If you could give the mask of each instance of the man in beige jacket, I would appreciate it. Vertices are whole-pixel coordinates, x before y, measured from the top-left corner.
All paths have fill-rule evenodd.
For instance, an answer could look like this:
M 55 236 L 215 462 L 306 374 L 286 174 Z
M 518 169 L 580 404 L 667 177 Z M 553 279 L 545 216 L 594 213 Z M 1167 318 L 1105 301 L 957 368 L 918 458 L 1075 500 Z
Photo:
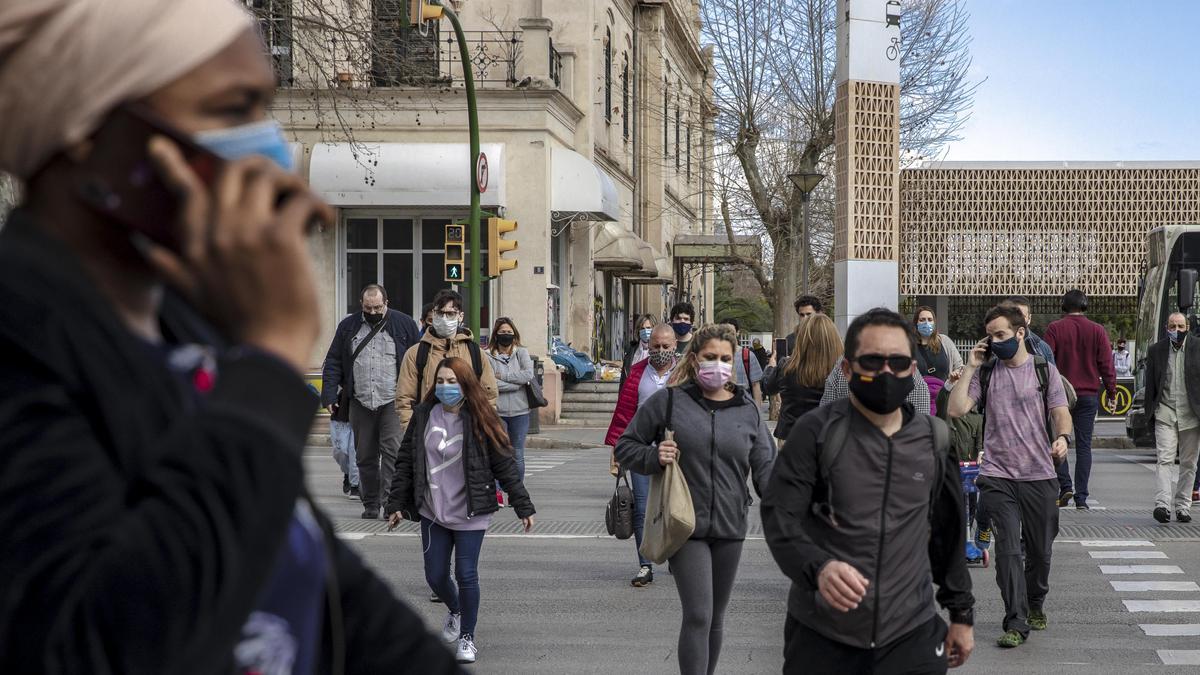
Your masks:
M 445 289 L 438 292 L 433 301 L 432 322 L 419 343 L 408 349 L 404 356 L 399 374 L 396 401 L 396 406 L 403 425 L 406 429 L 414 408 L 434 387 L 438 365 L 444 359 L 451 356 L 462 358 L 470 364 L 481 381 L 490 403 L 495 407 L 498 395 L 498 387 L 489 359 L 485 357 L 470 331 L 462 327 L 463 313 L 463 300 L 460 294 L 452 290 Z

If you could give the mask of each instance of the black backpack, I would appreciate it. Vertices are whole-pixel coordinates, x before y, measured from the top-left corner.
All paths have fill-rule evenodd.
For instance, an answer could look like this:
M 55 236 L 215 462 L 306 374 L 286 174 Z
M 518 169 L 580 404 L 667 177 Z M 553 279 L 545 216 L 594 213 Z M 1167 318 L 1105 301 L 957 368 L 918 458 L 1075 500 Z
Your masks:
M 814 515 L 836 528 L 838 525 L 832 504 L 832 483 L 830 478 L 834 462 L 846 443 L 850 425 L 850 416 L 835 406 L 818 434 L 816 441 L 819 480 L 814 489 L 811 509 Z M 930 415 L 924 415 L 930 425 L 933 438 L 932 449 L 934 455 L 936 476 L 930 483 L 930 508 L 928 516 L 931 523 L 933 518 L 932 505 L 942 481 L 945 466 L 944 462 L 948 461 L 952 451 L 949 427 L 942 420 Z
M 415 365 L 417 373 L 417 402 L 423 398 L 423 376 L 432 347 L 431 343 L 423 340 L 418 345 Z M 467 342 L 474 372 L 477 378 L 482 378 L 483 368 L 480 346 L 473 339 Z

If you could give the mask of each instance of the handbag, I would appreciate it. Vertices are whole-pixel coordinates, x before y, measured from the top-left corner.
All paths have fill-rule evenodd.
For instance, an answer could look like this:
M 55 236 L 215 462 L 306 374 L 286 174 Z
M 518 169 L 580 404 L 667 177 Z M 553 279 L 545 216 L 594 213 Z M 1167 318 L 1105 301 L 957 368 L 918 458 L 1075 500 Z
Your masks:
M 534 380 L 525 385 L 525 392 L 528 404 L 531 409 L 546 407 L 548 402 L 544 396 L 541 386 Z
M 683 546 L 695 530 L 695 514 L 691 495 L 677 457 L 676 461 L 663 467 L 663 471 L 651 477 L 643 535 L 643 540 L 639 551 L 646 558 L 657 564 L 663 564 Z M 668 397 L 668 407 L 667 426 L 662 440 L 673 440 L 674 434 L 670 427 L 671 410 L 674 389 L 670 387 Z
M 621 471 L 617 477 L 614 492 L 606 507 L 605 522 L 608 534 L 622 540 L 629 539 L 634 533 L 633 523 L 634 501 L 634 496 L 625 473 Z
M 341 385 L 338 395 L 335 409 L 331 414 L 331 420 L 339 422 L 349 422 L 350 398 L 350 393 L 347 387 Z M 349 362 L 345 367 L 347 370 L 352 369 L 354 362 L 367 345 L 383 327 L 385 322 L 380 321 L 359 344 L 353 353 Z

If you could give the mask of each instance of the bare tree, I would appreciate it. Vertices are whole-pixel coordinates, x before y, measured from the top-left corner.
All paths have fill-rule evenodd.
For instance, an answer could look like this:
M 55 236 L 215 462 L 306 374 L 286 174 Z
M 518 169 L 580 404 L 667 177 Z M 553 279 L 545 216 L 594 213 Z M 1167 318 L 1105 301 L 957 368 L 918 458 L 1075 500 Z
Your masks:
M 837 0 L 761 0 L 750 6 L 739 0 L 703 0 L 704 37 L 714 45 L 715 97 L 720 113 L 716 127 L 719 156 L 715 168 L 720 214 L 727 234 L 754 232 L 770 244 L 769 257 L 762 263 L 746 260 L 774 314 L 775 332 L 784 332 L 793 324 L 788 311 L 799 281 L 788 275 L 793 257 L 807 255 L 821 263 L 811 267 L 810 287 L 819 295 L 832 295 L 833 180 L 826 180 L 812 196 L 811 251 L 800 250 L 802 193 L 786 178 L 791 173 L 816 170 L 833 174 L 834 118 Z M 955 136 L 966 119 L 977 85 L 966 80 L 970 61 L 965 0 L 903 0 L 901 75 L 901 149 L 907 159 L 931 155 Z

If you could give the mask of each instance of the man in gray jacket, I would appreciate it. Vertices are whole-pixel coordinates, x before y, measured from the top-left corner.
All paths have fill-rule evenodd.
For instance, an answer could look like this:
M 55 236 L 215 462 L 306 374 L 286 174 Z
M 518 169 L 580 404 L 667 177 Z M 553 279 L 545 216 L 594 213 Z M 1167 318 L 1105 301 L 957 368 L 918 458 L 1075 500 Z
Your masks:
M 792 579 L 785 633 L 785 673 L 896 672 L 936 673 L 964 664 L 973 649 L 973 597 L 964 555 L 965 519 L 957 464 L 941 421 L 915 412 L 905 400 L 913 385 L 915 334 L 906 319 L 888 309 L 875 309 L 857 318 L 846 331 L 843 373 L 848 381 L 849 398 L 815 410 L 796 422 L 776 463 L 761 508 L 766 539 L 781 570 Z M 938 615 L 931 579 L 938 587 L 936 602 L 950 611 L 949 628 Z

